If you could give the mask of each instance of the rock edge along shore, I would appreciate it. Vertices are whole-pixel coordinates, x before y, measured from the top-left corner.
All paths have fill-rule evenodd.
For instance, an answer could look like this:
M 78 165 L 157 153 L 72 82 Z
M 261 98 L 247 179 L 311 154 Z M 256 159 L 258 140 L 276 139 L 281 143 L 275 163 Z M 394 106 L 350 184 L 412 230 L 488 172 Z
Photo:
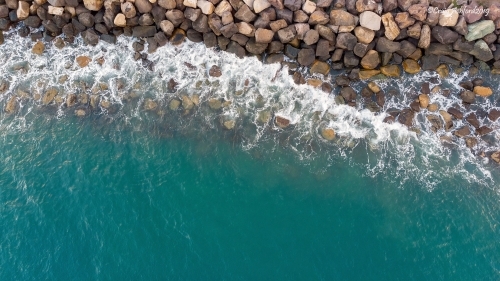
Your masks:
M 500 3 L 456 1 L 446 0 L 253 0 L 128 0 L 36 0 L 32 1 L 0 0 L 0 29 L 6 30 L 20 22 L 25 23 L 18 31 L 20 36 L 29 36 L 36 42 L 32 51 L 40 55 L 44 50 L 43 41 L 54 41 L 55 46 L 62 47 L 80 33 L 86 44 L 95 45 L 101 40 L 111 43 L 116 42 L 116 36 L 124 35 L 140 38 L 134 45 L 136 59 L 146 60 L 147 54 L 168 43 L 175 45 L 181 44 L 187 38 L 195 42 L 204 42 L 207 47 L 217 47 L 241 57 L 248 55 L 265 56 L 266 63 L 284 62 L 284 56 L 291 58 L 301 66 L 310 67 L 310 73 L 327 75 L 331 69 L 350 69 L 350 77 L 337 77 L 336 84 L 342 88 L 337 98 L 339 102 L 355 105 L 356 93 L 349 86 L 349 80 L 368 79 L 374 76 L 399 77 L 401 73 L 400 65 L 406 73 L 414 74 L 422 70 L 435 70 L 442 76 L 446 76 L 449 70 L 448 66 L 469 66 L 473 64 L 482 68 L 493 67 L 492 72 L 500 74 Z M 411 127 L 414 113 L 425 107 L 431 112 L 438 112 L 435 104 L 429 104 L 429 92 L 424 83 L 421 93 L 408 109 L 386 117 L 387 122 L 397 121 Z M 459 109 L 439 110 L 439 114 L 426 117 L 438 129 L 444 127 L 447 132 L 452 128 L 454 119 L 464 119 Z M 476 80 L 463 85 L 464 89 L 460 96 L 465 104 L 473 103 L 476 96 L 487 97 L 492 94 L 492 89 L 482 86 L 482 81 Z M 360 94 L 376 96 L 372 107 L 383 107 L 384 95 L 372 81 Z M 477 141 L 468 126 L 452 132 L 455 136 L 466 138 L 467 145 L 473 147 Z M 326 92 L 331 92 L 331 86 L 316 79 L 309 79 L 307 83 L 313 86 L 322 86 Z M 469 122 L 476 130 L 476 135 L 484 135 L 494 131 L 488 127 L 479 127 Z M 295 82 L 301 84 L 306 83 L 300 72 L 292 72 Z M 82 68 L 90 62 L 90 58 L 81 57 L 77 62 Z M 497 118 L 497 111 L 493 110 L 488 118 L 494 122 Z M 275 119 L 279 126 L 283 123 L 280 118 Z M 472 11 L 460 15 L 458 11 Z
M 390 76 L 397 76 L 400 71 L 391 65 L 402 65 L 404 72 L 413 73 L 423 70 L 436 70 L 440 64 L 469 66 L 475 62 L 484 62 L 493 67 L 493 73 L 500 73 L 500 3 L 488 3 L 493 1 L 480 0 L 467 4 L 466 0 L 458 1 L 463 5 L 457 6 L 457 1 L 447 0 L 224 0 L 38 0 L 30 1 L 0 0 L 0 30 L 6 30 L 18 22 L 24 22 L 24 27 L 19 30 L 21 36 L 30 36 L 35 41 L 43 39 L 49 41 L 62 34 L 69 41 L 80 33 L 87 44 L 96 45 L 100 39 L 114 44 L 120 34 L 141 38 L 148 43 L 148 52 L 154 52 L 157 47 L 169 43 L 180 44 L 186 37 L 195 42 L 203 42 L 209 47 L 217 47 L 242 57 L 248 54 L 260 55 L 267 54 L 266 62 L 280 62 L 286 56 L 297 61 L 302 66 L 311 67 L 311 73 L 327 74 L 330 69 L 360 68 L 359 77 L 365 79 L 380 73 Z M 33 28 L 42 27 L 44 31 L 31 32 Z

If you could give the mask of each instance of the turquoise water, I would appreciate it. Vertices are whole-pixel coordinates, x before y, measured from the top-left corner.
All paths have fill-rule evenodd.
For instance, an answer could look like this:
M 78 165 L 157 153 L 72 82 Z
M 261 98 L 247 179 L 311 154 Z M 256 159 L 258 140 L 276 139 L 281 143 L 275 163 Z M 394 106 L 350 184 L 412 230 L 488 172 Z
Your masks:
M 385 104 L 377 114 L 363 108 L 361 100 L 356 107 L 336 104 L 334 94 L 294 84 L 286 68 L 276 65 L 264 65 L 254 58 L 237 59 L 231 55 L 204 48 L 201 44 L 185 44 L 181 47 L 165 46 L 149 57 L 154 69 L 133 60 L 132 39 L 120 38 L 116 46 L 102 43 L 96 47 L 84 46 L 78 38 L 76 44 L 59 50 L 48 44 L 43 56 L 35 56 L 28 52 L 33 42 L 7 33 L 5 43 L 0 46 L 0 82 L 9 84 L 0 97 L 0 280 L 472 280 L 500 280 L 500 215 L 499 168 L 480 153 L 500 150 L 500 121 L 490 122 L 486 116 L 488 110 L 500 107 L 498 93 L 465 109 L 458 98 L 459 81 L 472 78 L 466 72 L 441 79 L 434 73 L 425 73 L 396 80 L 376 81 L 385 89 L 396 89 L 396 94 L 387 93 Z M 481 124 L 495 129 L 490 135 L 478 139 L 478 147 L 467 149 L 464 141 L 443 130 L 433 132 L 424 110 L 417 114 L 414 129 L 383 122 L 387 112 L 407 107 L 423 81 L 431 81 L 431 86 L 449 87 L 452 95 L 432 94 L 430 100 L 444 109 L 457 105 L 463 112 L 476 111 Z M 44 105 L 36 96 L 46 94 L 48 88 L 57 88 L 59 93 L 49 105 Z M 66 106 L 69 94 L 88 95 L 89 103 Z M 76 55 L 89 55 L 94 61 L 83 70 L 74 64 Z M 324 128 L 334 128 L 336 135 L 335 141 L 325 141 L 319 132 Z M 282 130 L 273 123 L 276 116 L 287 117 L 292 125 Z M 186 98 L 198 103 L 183 104 L 173 111 L 170 107 L 172 100 Z M 208 68 L 219 64 L 223 75 L 219 78 L 208 77 Z M 483 76 L 496 92 L 500 92 L 500 79 Z M 9 115 L 2 109 L 15 98 L 18 109 Z M 208 106 L 213 98 L 225 103 L 219 110 Z M 177 90 L 167 90 L 170 78 L 178 83 Z M 228 120 L 234 122 L 234 129 L 223 128 Z M 75 110 L 84 110 L 85 117 L 75 117 Z M 358 91 L 367 83 L 352 84 Z M 455 120 L 456 129 L 464 122 Z M 324 80 L 333 81 L 333 73 Z
M 343 159 L 334 160 L 319 156 L 313 161 L 301 161 L 284 146 L 272 149 L 265 145 L 248 151 L 234 144 L 230 135 L 218 134 L 191 136 L 177 132 L 164 137 L 164 129 L 145 124 L 125 125 L 120 121 L 69 118 L 40 118 L 32 120 L 30 131 L 2 134 L 0 144 L 0 280 L 327 280 L 495 280 L 499 278 L 500 263 L 499 224 L 500 214 L 497 191 L 457 180 L 445 180 L 432 190 L 411 181 L 402 186 L 397 183 L 390 183 L 381 176 L 366 177 L 362 167 L 347 164 Z

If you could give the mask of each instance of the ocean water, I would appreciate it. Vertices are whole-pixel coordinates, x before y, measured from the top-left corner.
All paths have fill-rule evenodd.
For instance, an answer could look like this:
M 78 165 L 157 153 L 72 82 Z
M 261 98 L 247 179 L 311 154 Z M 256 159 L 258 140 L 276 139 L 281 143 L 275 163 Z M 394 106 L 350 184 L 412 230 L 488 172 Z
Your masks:
M 387 104 L 376 114 L 365 109 L 336 104 L 333 96 L 307 86 L 295 86 L 286 70 L 276 65 L 263 65 L 255 58 L 237 59 L 231 55 L 188 42 L 178 49 L 168 45 L 149 57 L 154 66 L 132 60 L 131 39 L 121 38 L 117 46 L 102 44 L 96 47 L 87 47 L 78 42 L 61 50 L 48 46 L 46 53 L 39 57 L 25 51 L 33 43 L 8 33 L 6 43 L 0 47 L 0 58 L 4 63 L 0 76 L 10 86 L 0 97 L 1 108 L 14 96 L 18 97 L 18 111 L 14 114 L 0 113 L 0 280 L 498 280 L 500 276 L 500 247 L 499 168 L 479 154 L 498 149 L 498 131 L 480 140 L 477 148 L 469 150 L 463 141 L 444 131 L 433 133 L 422 111 L 414 118 L 422 123 L 413 131 L 398 124 L 384 124 L 385 112 L 407 106 L 422 81 L 455 89 L 467 73 L 452 75 L 444 81 L 429 73 L 380 83 L 385 89 L 397 89 L 399 94 L 387 97 Z M 478 112 L 481 123 L 497 129 L 499 124 L 489 122 L 480 112 L 499 106 L 496 94 L 467 110 Z M 64 99 L 68 93 L 88 94 L 94 105 L 66 108 Z M 60 100 L 45 106 L 35 97 L 52 87 L 58 88 Z M 95 61 L 82 70 L 72 62 L 79 54 L 106 59 L 102 66 Z M 197 102 L 190 110 L 168 108 L 172 99 L 181 99 L 184 94 Z M 458 102 L 457 95 L 447 98 L 435 93 L 430 99 L 446 108 Z M 338 136 L 332 143 L 322 139 L 319 132 L 324 127 L 334 128 Z M 283 116 L 292 120 L 290 128 L 282 129 L 273 124 L 273 116 Z M 207 104 L 213 97 L 227 102 L 223 108 L 214 111 Z M 223 75 L 219 78 L 208 77 L 208 69 L 215 64 L 221 67 Z M 497 77 L 483 77 L 497 91 L 500 87 Z M 172 77 L 178 84 L 177 91 L 169 92 L 166 86 Z M 86 117 L 74 116 L 75 109 L 85 109 Z M 148 101 L 156 101 L 154 110 L 144 109 Z M 226 121 L 234 121 L 234 129 L 223 128 Z M 452 143 L 442 143 L 441 136 L 448 136 Z

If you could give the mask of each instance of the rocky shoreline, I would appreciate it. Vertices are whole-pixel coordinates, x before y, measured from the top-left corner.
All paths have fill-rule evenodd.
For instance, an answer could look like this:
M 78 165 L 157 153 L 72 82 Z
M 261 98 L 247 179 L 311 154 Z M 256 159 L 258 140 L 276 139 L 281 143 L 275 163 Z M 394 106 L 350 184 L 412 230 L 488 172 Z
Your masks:
M 424 71 L 435 71 L 444 79 L 452 69 L 469 68 L 472 75 L 479 69 L 487 69 L 493 74 L 500 74 L 500 4 L 493 1 L 407 0 L 203 0 L 38 0 L 29 1 L 0 0 L 0 30 L 6 31 L 16 25 L 19 36 L 30 37 L 34 43 L 32 52 L 39 55 L 45 51 L 45 42 L 52 42 L 58 48 L 62 48 L 80 34 L 86 44 L 97 45 L 100 40 L 115 44 L 117 36 L 131 36 L 138 39 L 133 46 L 136 60 L 148 61 L 146 56 L 165 44 L 180 45 L 187 39 L 226 51 L 240 57 L 255 55 L 265 62 L 287 64 L 295 82 L 321 88 L 330 94 L 335 86 L 341 89 L 335 101 L 355 106 L 358 94 L 362 96 L 367 108 L 375 112 L 384 106 L 386 93 L 373 81 L 389 77 L 399 78 L 403 72 L 414 74 Z M 407 109 L 389 113 L 385 122 L 399 122 L 411 128 L 417 111 L 428 110 L 427 119 L 436 131 L 443 129 L 455 137 L 464 138 L 468 147 L 473 148 L 481 137 L 492 133 L 496 128 L 483 125 L 474 114 L 463 115 L 461 108 L 470 106 L 478 98 L 488 98 L 494 92 L 478 78 L 461 83 L 463 90 L 458 94 L 464 104 L 445 109 L 429 102 L 431 94 L 450 95 L 449 91 L 437 87 L 430 89 L 428 83 L 424 83 Z M 335 83 L 324 82 L 320 77 L 329 75 L 331 70 L 346 70 L 346 75 L 335 77 Z M 359 94 L 350 87 L 351 82 L 361 80 L 372 80 Z M 500 110 L 493 109 L 486 113 L 490 123 L 500 119 Z M 283 129 L 291 123 L 285 117 L 275 116 L 275 124 Z M 4 110 L 9 113 L 15 111 L 16 99 L 11 97 Z M 335 138 L 334 129 L 326 128 L 322 135 L 327 141 Z M 91 58 L 82 56 L 75 60 L 83 68 L 91 62 Z M 216 65 L 209 69 L 209 76 L 218 77 L 222 75 Z M 490 154 L 493 160 L 500 163 L 500 152 Z M 305 78 L 299 67 L 306 67 L 309 73 Z M 458 128 L 454 126 L 458 120 L 467 125 Z M 0 43 L 4 43 L 3 32 L 0 32 Z M 76 115 L 86 115 L 80 109 Z

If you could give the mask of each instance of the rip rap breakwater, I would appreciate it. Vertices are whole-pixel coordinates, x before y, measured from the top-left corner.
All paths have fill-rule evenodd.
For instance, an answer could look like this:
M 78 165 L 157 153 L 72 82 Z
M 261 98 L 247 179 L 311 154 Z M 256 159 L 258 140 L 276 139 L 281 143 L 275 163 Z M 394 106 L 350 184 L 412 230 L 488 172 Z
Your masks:
M 30 36 L 35 43 L 31 52 L 42 55 L 45 48 L 44 42 L 53 41 L 55 46 L 61 48 L 80 34 L 86 44 L 97 45 L 100 40 L 116 44 L 116 36 L 122 35 L 140 38 L 133 46 L 136 59 L 148 62 L 148 53 L 154 53 L 158 47 L 168 44 L 179 45 L 187 39 L 196 42 L 203 42 L 209 47 L 217 47 L 241 57 L 250 54 L 259 56 L 269 63 L 280 62 L 290 67 L 295 82 L 320 87 L 327 92 L 332 92 L 332 86 L 317 79 L 305 79 L 298 66 L 308 67 L 311 75 L 327 75 L 331 69 L 349 69 L 349 76 L 337 77 L 335 83 L 341 90 L 335 101 L 355 106 L 357 94 L 350 86 L 350 81 L 388 77 L 401 77 L 401 68 L 407 73 L 414 74 L 424 70 L 435 70 L 443 78 L 449 74 L 449 65 L 487 69 L 493 74 L 498 73 L 500 54 L 498 42 L 500 8 L 493 4 L 489 5 L 488 14 L 466 13 L 460 16 L 450 1 L 370 1 L 244 1 L 145 1 L 76 1 L 72 0 L 0 1 L 0 28 L 6 30 L 16 23 L 24 22 L 17 30 L 19 36 Z M 493 94 L 493 89 L 485 86 L 480 78 L 473 81 L 464 81 L 459 96 L 464 104 L 442 109 L 430 101 L 429 95 L 434 93 L 451 94 L 447 89 L 429 89 L 429 83 L 424 83 L 407 109 L 389 112 L 386 122 L 398 121 L 410 127 L 414 124 L 415 114 L 423 108 L 438 114 L 426 116 L 435 131 L 453 131 L 453 136 L 465 139 L 468 147 L 475 147 L 478 141 L 476 136 L 488 135 L 496 129 L 476 121 L 475 115 L 464 115 L 462 111 L 478 98 L 483 99 Z M 361 92 L 362 97 L 374 100 L 365 106 L 372 111 L 378 111 L 385 105 L 385 93 L 372 81 Z M 487 111 L 487 122 L 497 122 L 498 109 Z M 12 97 L 6 105 L 6 112 L 15 112 L 17 98 Z M 276 115 L 277 126 L 287 127 L 291 120 Z M 93 59 L 83 56 L 76 59 L 79 66 L 84 67 Z M 209 70 L 211 76 L 221 76 L 217 65 Z M 476 10 L 483 7 L 475 3 L 460 8 Z M 455 128 L 454 123 L 468 122 L 466 126 Z M 297 63 L 285 62 L 285 56 L 295 59 Z M 49 98 L 55 95 L 49 91 L 44 96 Z M 497 154 L 492 154 L 494 160 L 500 159 Z M 441 12 L 436 14 L 434 8 L 438 8 Z M 76 114 L 85 115 L 80 109 Z

